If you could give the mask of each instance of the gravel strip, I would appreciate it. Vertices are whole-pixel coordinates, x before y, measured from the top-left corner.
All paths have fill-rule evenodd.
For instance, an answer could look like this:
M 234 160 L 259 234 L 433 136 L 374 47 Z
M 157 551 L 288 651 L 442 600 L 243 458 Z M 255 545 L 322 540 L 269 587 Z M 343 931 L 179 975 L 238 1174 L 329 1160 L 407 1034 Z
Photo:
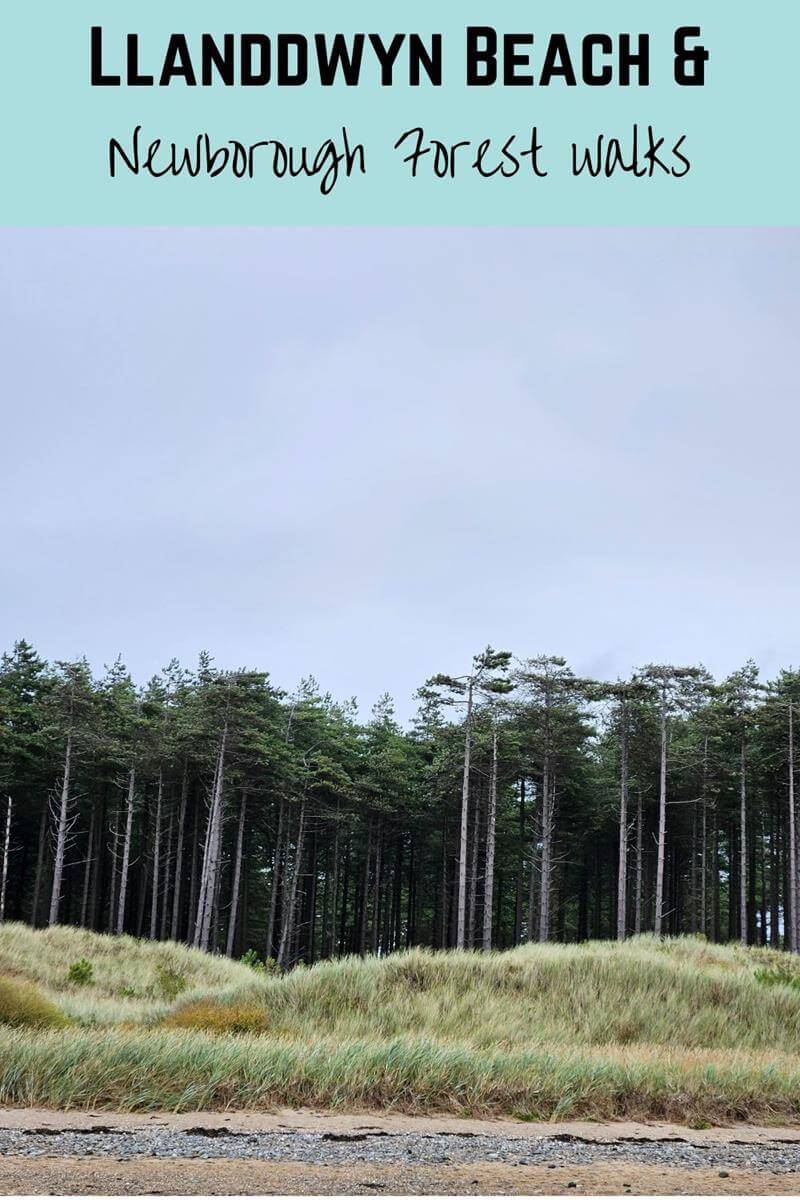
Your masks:
M 413 1134 L 237 1133 L 142 1129 L 134 1131 L 41 1131 L 0 1130 L 0 1155 L 18 1157 L 105 1157 L 123 1161 L 143 1157 L 162 1159 L 251 1159 L 280 1163 L 301 1163 L 319 1166 L 357 1163 L 427 1165 L 489 1163 L 556 1167 L 618 1161 L 667 1167 L 759 1170 L 784 1174 L 800 1171 L 800 1144 L 730 1144 L 698 1145 L 677 1141 L 640 1141 L 592 1142 L 574 1138 L 468 1136 L 452 1134 Z

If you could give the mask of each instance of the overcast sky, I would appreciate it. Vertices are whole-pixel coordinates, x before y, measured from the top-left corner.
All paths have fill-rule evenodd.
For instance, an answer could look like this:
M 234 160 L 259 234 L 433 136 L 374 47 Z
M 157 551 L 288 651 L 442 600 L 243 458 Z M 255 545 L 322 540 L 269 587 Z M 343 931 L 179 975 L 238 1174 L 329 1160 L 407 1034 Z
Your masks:
M 3 646 L 24 635 L 51 659 L 86 654 L 98 670 L 120 654 L 142 682 L 174 655 L 190 666 L 205 647 L 221 666 L 261 666 L 287 689 L 308 672 L 339 697 L 356 694 L 364 711 L 387 689 L 406 718 L 418 683 L 435 671 L 459 673 L 487 642 L 521 655 L 563 653 L 577 671 L 613 677 L 647 661 L 702 662 L 719 675 L 753 655 L 766 671 L 800 662 L 798 335 L 800 328 L 800 231 L 498 230 L 94 230 L 0 230 L 0 403 L 2 407 L 0 619 Z

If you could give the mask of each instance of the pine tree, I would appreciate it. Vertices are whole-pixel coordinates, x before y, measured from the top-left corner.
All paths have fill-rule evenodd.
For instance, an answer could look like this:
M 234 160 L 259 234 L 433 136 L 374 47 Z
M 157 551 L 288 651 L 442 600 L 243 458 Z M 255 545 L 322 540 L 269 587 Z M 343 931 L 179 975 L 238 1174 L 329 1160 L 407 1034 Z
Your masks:
M 72 663 L 62 662 L 57 664 L 59 675 L 53 694 L 55 708 L 54 719 L 58 740 L 64 747 L 63 766 L 57 792 L 51 799 L 51 814 L 54 831 L 54 861 L 48 924 L 55 925 L 60 919 L 64 873 L 69 853 L 74 843 L 74 831 L 78 817 L 74 781 L 76 758 L 88 745 L 93 738 L 93 695 L 91 675 L 87 664 L 83 659 Z
M 668 729 L 670 717 L 676 709 L 686 702 L 691 684 L 701 678 L 702 672 L 699 668 L 692 668 L 650 664 L 640 674 L 640 679 L 651 685 L 656 694 L 659 708 L 660 745 L 659 758 L 659 804 L 654 931 L 658 937 L 662 934 L 664 919 L 664 878 L 666 838 Z
M 436 692 L 449 704 L 463 704 L 465 709 L 464 728 L 464 741 L 458 869 L 456 947 L 464 950 L 466 942 L 466 880 L 468 824 L 470 793 L 470 763 L 473 733 L 473 714 L 476 697 L 482 695 L 495 695 L 509 692 L 513 685 L 504 677 L 510 665 L 511 652 L 494 650 L 490 645 L 483 652 L 473 658 L 472 671 L 462 676 L 436 675 L 430 678 L 421 690 L 421 694 Z

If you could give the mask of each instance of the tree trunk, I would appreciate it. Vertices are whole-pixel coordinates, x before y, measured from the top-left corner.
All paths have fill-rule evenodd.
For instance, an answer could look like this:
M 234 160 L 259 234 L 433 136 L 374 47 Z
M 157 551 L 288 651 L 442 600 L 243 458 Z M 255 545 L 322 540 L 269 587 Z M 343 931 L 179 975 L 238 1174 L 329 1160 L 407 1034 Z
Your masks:
M 339 892 L 339 845 L 340 833 L 338 817 L 339 805 L 337 801 L 337 818 L 334 835 L 333 846 L 333 861 L 330 885 L 329 913 L 327 913 L 326 926 L 324 937 L 324 955 L 331 958 L 334 954 L 338 890 Z
M 548 756 L 545 756 L 543 768 L 542 801 L 542 837 L 539 922 L 538 941 L 543 944 L 550 938 L 550 906 L 552 855 L 553 813 L 554 801 L 551 795 L 551 787 Z
M 135 769 L 132 765 L 129 772 L 126 806 L 126 817 L 119 885 L 119 894 L 116 924 L 116 932 L 119 936 L 124 932 L 125 914 L 131 850 L 134 804 Z
M 90 823 L 87 839 L 87 849 L 82 896 L 80 923 L 82 927 L 86 927 L 88 910 L 91 875 L 94 858 L 95 812 L 95 804 L 91 808 Z
M 380 921 L 380 909 L 382 882 L 383 821 L 381 820 L 378 826 L 375 853 L 375 868 L 373 886 L 373 905 L 371 939 L 371 952 L 377 955 L 379 947 Z M 367 897 L 365 893 L 365 909 L 367 904 Z
M 483 917 L 483 933 L 482 944 L 484 952 L 489 952 L 492 947 L 492 932 L 494 873 L 496 828 L 497 786 L 498 758 L 498 741 L 496 727 L 492 734 L 492 756 L 490 774 L 485 855 L 484 896 Z
M 305 802 L 301 802 L 296 843 L 295 858 L 288 895 L 286 900 L 281 939 L 277 959 L 278 966 L 282 968 L 286 965 L 288 948 L 292 945 L 295 928 L 295 914 L 299 881 L 302 862 L 305 819 Z
M 194 942 L 199 949 L 209 950 L 212 924 L 217 908 L 217 904 L 222 838 L 225 758 L 228 730 L 227 722 L 223 729 L 217 761 L 207 828 L 203 865 L 201 873 L 197 916 Z
M 768 905 L 767 884 L 767 851 L 765 822 L 762 814 L 761 828 L 758 840 L 758 852 L 760 872 L 760 918 L 759 941 L 762 946 L 767 945 L 767 909 Z M 769 851 L 773 861 L 770 867 L 770 877 L 773 882 L 777 882 L 774 859 L 775 849 L 775 831 L 773 822 L 769 837 Z M 774 906 L 770 913 L 775 914 Z
M 404 944 L 407 949 L 416 943 L 417 932 L 416 934 L 418 909 L 417 850 L 415 837 L 412 833 L 409 842 L 409 853 L 407 875 L 407 912 Z M 401 943 L 398 938 L 398 949 Z
M 619 852 L 617 898 L 617 940 L 624 940 L 627 933 L 627 866 L 628 844 L 628 704 L 623 700 L 621 717 L 622 721 L 620 736 L 620 800 L 619 823 Z
M 0 878 L 0 925 L 5 919 L 5 912 L 8 876 L 10 843 L 12 816 L 12 798 L 9 794 L 7 800 L 5 832 L 3 843 L 2 874 Z
M 185 940 L 187 944 L 193 943 L 195 931 L 199 880 L 200 825 L 201 817 L 199 798 L 196 787 L 193 806 L 191 853 L 191 862 L 189 884 L 188 911 L 186 917 Z
M 667 755 L 667 724 L 666 691 L 662 689 L 662 698 L 660 718 L 660 761 L 659 784 L 659 814 L 657 852 L 656 887 L 654 925 L 654 934 L 660 937 L 662 933 L 666 820 L 666 777 Z
M 47 835 L 47 820 L 49 809 L 48 801 L 44 799 L 40 815 L 37 859 L 30 919 L 31 926 L 35 928 L 38 923 L 42 880 L 44 865 L 44 858 Z
M 69 820 L 69 798 L 72 748 L 72 734 L 67 738 L 61 791 L 57 817 L 56 836 L 56 847 L 48 924 L 52 926 L 57 924 L 59 915 Z
M 740 753 L 740 820 L 739 843 L 739 897 L 740 919 L 740 940 L 742 945 L 747 945 L 748 939 L 747 877 L 747 838 L 746 829 L 747 813 L 746 790 L 746 759 L 745 736 L 743 732 L 741 740 Z
M 741 940 L 740 906 L 739 895 L 739 878 L 741 869 L 739 835 L 739 822 L 738 816 L 730 821 L 729 840 L 729 859 L 733 866 L 729 876 L 729 895 L 728 900 L 729 918 L 728 941 Z
M 789 860 L 789 892 L 791 951 L 797 954 L 800 949 L 800 937 L 798 933 L 798 893 L 795 788 L 793 717 L 793 703 L 790 699 L 788 714 L 788 766 L 789 806 L 788 856 Z
M 226 953 L 229 958 L 233 956 L 238 914 L 244 834 L 247 808 L 247 789 L 242 790 L 240 813 L 236 846 L 230 912 L 227 939 Z
M 697 911 L 699 894 L 697 832 L 697 801 L 692 806 L 692 821 L 690 855 L 690 869 L 689 873 L 690 887 L 690 910 L 689 914 L 690 932 L 693 936 L 697 933 L 698 927 Z
M 642 799 L 641 789 L 638 789 L 637 800 L 636 862 L 634 932 L 638 935 L 642 930 L 642 886 L 643 864 L 643 832 Z
M 113 933 L 114 927 L 116 907 L 118 864 L 119 826 L 119 810 L 115 809 L 112 833 L 111 872 L 107 929 L 109 933 Z
M 322 909 L 321 918 L 320 956 L 324 959 L 330 957 L 328 950 L 328 935 L 330 919 L 332 870 L 331 865 L 332 848 L 328 845 L 324 854 L 324 864 L 322 869 L 323 883 Z
M 217 954 L 219 943 L 220 909 L 220 900 L 222 877 L 222 821 L 220 825 L 216 841 L 216 852 L 215 856 L 217 864 L 211 903 L 211 922 L 207 949 L 211 953 Z
M 440 885 L 440 949 L 447 949 L 447 878 L 448 874 L 447 867 L 447 821 L 445 817 L 442 830 L 442 851 Z
M 372 818 L 371 814 L 368 823 L 366 850 L 362 885 L 361 890 L 361 905 L 359 917 L 358 952 L 362 956 L 366 954 L 368 915 L 368 903 L 370 868 L 370 864 L 372 853 Z
M 393 871 L 392 916 L 390 927 L 390 941 L 389 948 L 393 951 L 400 947 L 402 935 L 402 881 L 404 850 L 404 840 L 402 834 L 396 836 L 395 845 L 395 857 Z M 410 889 L 411 885 L 409 880 L 409 909 L 410 907 Z
M 473 948 L 475 944 L 478 879 L 478 865 L 480 830 L 481 788 L 476 789 L 473 813 L 473 823 L 469 862 L 468 913 L 465 940 L 468 947 Z
M 161 843 L 162 810 L 163 798 L 163 770 L 160 768 L 158 777 L 153 847 L 153 863 L 152 886 L 150 921 L 150 939 L 155 940 L 157 935 L 160 877 Z
M 141 826 L 141 843 L 142 851 L 137 860 L 138 868 L 135 889 L 132 883 L 133 877 L 133 860 L 131 866 L 129 890 L 132 894 L 131 899 L 136 901 L 135 917 L 133 921 L 133 930 L 136 937 L 141 939 L 144 935 L 145 914 L 150 887 L 151 866 L 148 848 L 150 841 L 150 826 L 151 816 L 149 799 L 145 794 Z M 129 928 L 131 923 L 129 918 Z
M 471 678 L 468 687 L 465 732 L 460 832 L 457 902 L 456 949 L 465 949 L 466 891 L 470 768 L 472 729 L 473 683 Z
M 173 941 L 177 940 L 180 917 L 180 905 L 183 869 L 183 858 L 185 835 L 185 823 L 188 795 L 188 773 L 187 764 L 184 763 L 178 821 L 175 867 L 175 878 L 171 926 L 170 934 Z
M 781 947 L 780 928 L 780 901 L 782 889 L 784 894 L 784 912 L 786 916 L 785 924 L 791 924 L 791 919 L 788 911 L 790 907 L 790 898 L 786 887 L 781 888 L 782 867 L 784 863 L 783 846 L 783 831 L 777 806 L 774 802 L 771 806 L 770 855 L 769 861 L 770 891 L 769 901 L 770 943 L 775 949 Z M 789 948 L 789 939 L 785 938 L 782 948 Z M 766 903 L 766 883 L 765 885 L 765 905 Z M 787 930 L 789 936 L 791 931 Z
M 712 881 L 712 890 L 709 933 L 712 942 L 716 942 L 720 934 L 720 882 L 719 859 L 719 835 L 717 806 L 715 801 L 712 811 L 711 863 Z
M 342 900 L 339 918 L 339 938 L 338 945 L 340 952 L 345 953 L 348 947 L 347 933 L 348 923 L 348 904 L 351 858 L 351 840 L 348 836 L 345 848 L 344 868 L 342 884 Z
M 708 749 L 708 735 L 704 739 L 703 768 L 701 802 L 701 864 L 700 887 L 701 894 L 700 905 L 700 931 L 703 936 L 707 935 L 708 922 L 707 899 L 708 854 L 707 833 L 707 771 Z
M 315 960 L 317 916 L 318 882 L 318 840 L 316 828 L 311 833 L 311 841 L 309 859 L 309 869 L 306 874 L 306 915 L 304 923 L 305 943 L 306 950 L 304 958 L 309 964 L 313 964 Z
M 286 800 L 281 796 L 279 807 L 278 823 L 273 858 L 273 867 L 269 908 L 265 942 L 266 958 L 273 958 L 275 923 L 277 908 L 277 901 L 281 879 L 281 857 L 283 850 Z
M 516 883 L 514 929 L 514 945 L 520 944 L 522 940 L 522 923 L 525 855 L 525 786 L 524 777 L 520 781 L 519 808 L 519 834 L 520 844 Z
M 164 941 L 167 936 L 167 926 L 170 908 L 169 900 L 174 891 L 173 866 L 174 799 L 170 805 L 170 812 L 167 830 L 166 848 L 164 864 L 164 874 L 163 899 L 159 935 L 159 940 Z
M 536 787 L 534 783 L 534 795 L 531 810 L 531 825 L 532 829 L 528 856 L 529 860 L 528 889 L 527 940 L 531 942 L 536 940 L 537 933 L 535 921 L 536 903 L 536 861 L 537 853 L 536 849 L 537 831 L 536 800 Z M 538 822 L 541 826 L 541 818 Z

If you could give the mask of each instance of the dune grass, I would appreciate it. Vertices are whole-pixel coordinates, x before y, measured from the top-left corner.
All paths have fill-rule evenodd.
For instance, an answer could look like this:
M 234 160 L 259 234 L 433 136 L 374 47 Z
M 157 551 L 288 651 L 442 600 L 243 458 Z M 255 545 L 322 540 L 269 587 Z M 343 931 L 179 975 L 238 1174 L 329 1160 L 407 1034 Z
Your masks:
M 495 954 L 414 951 L 384 959 L 345 959 L 266 978 L 245 966 L 168 943 L 155 944 L 61 928 L 36 933 L 19 926 L 0 927 L 0 973 L 35 982 L 74 1022 L 67 1030 L 12 1029 L 0 1023 L 0 1103 L 125 1109 L 266 1108 L 302 1105 L 337 1109 L 551 1117 L 670 1119 L 698 1123 L 735 1120 L 790 1121 L 800 1120 L 800 991 L 791 981 L 800 977 L 800 964 L 791 956 L 686 938 L 663 942 L 647 936 L 622 944 L 528 946 Z M 92 983 L 68 984 L 69 964 L 84 956 L 92 965 Z M 173 991 L 176 976 L 186 983 L 179 995 Z
M 467 1046 L 414 1037 L 345 1042 L 322 1038 L 313 1045 L 261 1037 L 217 1037 L 202 1033 L 81 1031 L 69 1036 L 0 1033 L 0 1099 L 1 1103 L 136 1110 L 261 1109 L 307 1106 L 337 1110 L 513 1116 L 523 1119 L 579 1118 L 589 1119 L 638 1118 L 700 1123 L 750 1119 L 764 1121 L 796 1119 L 800 1111 L 800 1060 L 790 1066 L 782 1056 L 667 1052 L 653 1047 L 632 1051 L 480 1052 Z
M 345 959 L 263 981 L 263 994 L 274 1034 L 307 1040 L 324 1034 L 342 1039 L 391 1038 L 409 1034 L 465 1043 L 477 1049 L 518 1050 L 572 1046 L 625 1046 L 642 1043 L 689 1049 L 773 1050 L 800 1055 L 800 993 L 789 987 L 766 987 L 754 977 L 754 965 L 762 957 L 731 947 L 713 947 L 696 940 L 662 942 L 643 937 L 619 946 L 611 943 L 529 946 L 493 955 L 415 952 L 386 959 Z
M 211 956 L 174 942 L 151 942 L 126 936 L 114 937 L 63 925 L 37 931 L 18 923 L 0 924 L 0 975 L 25 979 L 35 984 L 73 1020 L 83 1024 L 139 1023 L 167 1016 L 174 1003 L 174 979 L 184 982 L 183 999 L 218 998 L 223 1000 L 247 989 L 257 978 L 250 968 L 221 956 Z M 68 980 L 70 967 L 83 958 L 92 966 L 92 983 L 79 985 Z
M 68 1020 L 58 1006 L 48 999 L 35 984 L 26 981 L 0 977 L 0 1025 L 16 1027 L 50 1028 L 67 1026 Z

